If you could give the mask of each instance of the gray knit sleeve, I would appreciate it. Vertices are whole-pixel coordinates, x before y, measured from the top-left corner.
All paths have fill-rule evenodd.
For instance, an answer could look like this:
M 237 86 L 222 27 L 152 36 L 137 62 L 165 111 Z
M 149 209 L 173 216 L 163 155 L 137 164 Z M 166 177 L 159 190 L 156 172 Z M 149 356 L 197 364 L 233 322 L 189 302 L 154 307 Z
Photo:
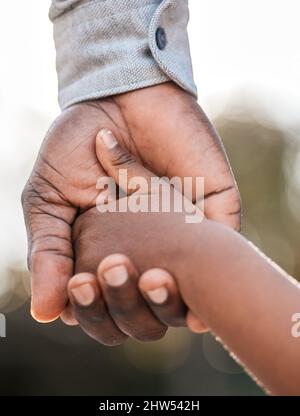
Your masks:
M 104 97 L 161 83 L 172 80 L 184 89 L 195 96 L 197 95 L 196 87 L 194 83 L 187 31 L 189 13 L 187 0 L 53 0 L 49 14 L 54 26 L 54 38 L 57 53 L 56 57 L 59 91 L 59 102 L 61 107 L 65 108 L 77 102 Z

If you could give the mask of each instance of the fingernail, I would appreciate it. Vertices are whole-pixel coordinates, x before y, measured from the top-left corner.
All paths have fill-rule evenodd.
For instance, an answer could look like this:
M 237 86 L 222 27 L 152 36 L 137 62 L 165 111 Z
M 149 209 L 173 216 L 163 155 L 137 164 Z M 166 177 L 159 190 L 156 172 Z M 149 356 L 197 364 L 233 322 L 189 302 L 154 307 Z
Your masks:
M 151 290 L 146 292 L 151 301 L 157 304 L 162 304 L 167 300 L 168 296 L 168 292 L 166 288 L 164 287 L 162 287 L 157 289 Z
M 95 298 L 95 293 L 94 289 L 92 285 L 88 283 L 72 288 L 71 291 L 77 303 L 82 306 L 88 306 L 93 303 L 93 302 Z
M 126 267 L 122 265 L 119 265 L 107 270 L 103 273 L 104 277 L 108 284 L 109 285 L 113 287 L 117 287 L 122 285 L 127 281 L 128 277 L 128 273 Z
M 117 144 L 117 141 L 114 136 L 112 132 L 106 129 L 101 129 L 98 135 L 102 141 L 102 142 L 106 147 L 110 149 L 114 148 Z

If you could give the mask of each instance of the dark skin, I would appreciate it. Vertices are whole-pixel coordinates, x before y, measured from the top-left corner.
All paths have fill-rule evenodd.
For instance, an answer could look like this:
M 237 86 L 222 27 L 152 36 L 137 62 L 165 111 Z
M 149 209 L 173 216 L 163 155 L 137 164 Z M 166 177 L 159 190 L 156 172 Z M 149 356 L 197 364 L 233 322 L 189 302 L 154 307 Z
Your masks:
M 117 345 L 123 343 L 128 336 L 143 341 L 154 341 L 163 337 L 168 326 L 184 326 L 186 318 L 186 308 L 180 297 L 176 281 L 166 270 L 170 270 L 175 276 L 186 262 L 186 241 L 191 233 L 198 231 L 200 224 L 186 224 L 187 209 L 193 206 L 192 202 L 185 200 L 183 212 L 175 212 L 173 202 L 171 204 L 171 211 L 167 213 L 135 212 L 121 212 L 118 208 L 112 211 L 115 199 L 107 203 L 99 205 L 78 217 L 73 228 L 74 245 L 76 256 L 76 274 L 70 281 L 68 287 L 69 296 L 74 314 L 81 327 L 89 336 L 106 345 Z M 112 178 L 119 184 L 119 172 L 126 170 L 128 181 L 123 190 L 129 197 L 122 198 L 116 202 L 128 202 L 130 198 L 138 196 L 139 203 L 148 201 L 150 206 L 151 198 L 157 195 L 163 200 L 162 188 L 153 187 L 151 180 L 154 176 L 151 172 L 136 162 L 135 158 L 127 152 L 115 141 L 113 148 L 106 148 L 101 131 L 96 140 L 96 153 L 108 176 Z M 200 319 L 189 310 L 187 322 L 190 328 L 196 332 L 201 332 L 207 329 Z M 88 303 L 81 304 L 75 295 L 79 289 L 88 286 L 94 294 Z M 164 288 L 167 292 L 167 296 L 163 302 L 156 303 L 147 295 L 155 288 Z M 122 279 L 115 284 L 115 279 L 111 282 L 104 277 L 113 269 L 122 277 L 121 265 L 125 266 L 128 276 L 126 280 Z M 143 178 L 148 184 L 146 189 L 139 187 L 129 188 L 131 178 Z M 183 197 L 179 192 L 165 183 L 171 194 L 171 201 L 181 201 Z M 139 276 L 152 266 L 151 273 L 140 281 Z M 89 250 L 86 250 L 86 240 L 90 243 Z M 112 134 L 105 132 L 109 137 L 111 143 Z M 133 264 L 129 259 L 135 259 L 135 267 Z M 113 252 L 124 253 L 112 255 Z M 153 270 L 153 266 L 158 268 Z
M 103 325 L 107 331 L 108 316 L 102 306 L 106 304 L 114 321 L 118 323 L 121 333 L 106 334 L 106 341 L 113 345 L 122 339 L 122 334 L 133 328 L 134 322 L 130 319 L 132 311 L 139 317 L 145 319 L 139 306 L 136 292 L 137 286 L 153 312 L 161 316 L 162 310 L 168 307 L 168 297 L 157 307 L 150 303 L 147 297 L 153 281 L 158 274 L 170 276 L 168 272 L 157 267 L 164 267 L 174 276 L 182 297 L 196 318 L 201 318 L 212 331 L 239 360 L 258 382 L 272 394 L 287 395 L 299 395 L 300 378 L 299 361 L 298 315 L 300 294 L 299 282 L 292 278 L 247 240 L 229 228 L 201 216 L 201 221 L 190 225 L 185 222 L 185 212 L 171 209 L 167 212 L 133 211 L 122 212 L 114 207 L 114 199 L 105 204 L 101 203 L 78 218 L 74 226 L 75 246 L 78 264 L 83 268 L 97 268 L 96 257 L 100 259 L 97 275 L 84 273 L 74 276 L 69 283 L 70 296 L 83 283 L 88 284 L 91 291 L 84 290 L 85 295 L 94 294 L 91 302 L 91 296 L 83 297 L 83 301 L 90 300 L 83 308 L 78 308 L 71 296 L 75 311 L 83 330 L 96 339 L 103 336 Z M 120 167 L 126 168 L 128 177 L 143 178 L 149 186 L 137 187 L 132 184 L 126 185 L 124 180 L 118 182 L 127 194 L 116 203 L 127 202 L 129 208 L 133 206 L 130 202 L 138 201 L 140 205 L 159 196 L 165 200 L 169 196 L 151 182 L 153 174 L 138 163 L 119 146 L 116 140 L 105 141 L 101 133 L 96 141 L 99 160 L 110 176 L 117 180 Z M 153 322 L 148 335 L 161 337 L 165 329 Z M 183 196 L 174 189 L 171 196 L 178 202 Z M 88 237 L 92 243 L 90 252 L 85 250 L 85 242 Z M 111 254 L 103 259 L 105 255 L 114 250 L 128 254 Z M 185 209 L 191 207 L 191 201 L 186 201 Z M 164 182 L 164 187 L 171 192 L 170 185 Z M 108 227 L 110 220 L 117 226 Z
M 69 300 L 67 289 L 68 283 L 75 270 L 80 270 L 73 248 L 72 228 L 75 221 L 95 206 L 95 202 L 99 192 L 96 188 L 97 180 L 106 173 L 96 157 L 95 146 L 95 138 L 99 130 L 104 127 L 111 130 L 122 145 L 142 163 L 159 176 L 205 176 L 205 215 L 239 230 L 240 224 L 240 199 L 232 173 L 219 138 L 217 134 L 192 96 L 186 93 L 172 83 L 167 83 L 113 97 L 76 105 L 64 111 L 49 130 L 41 149 L 32 173 L 24 190 L 22 198 L 29 243 L 28 261 L 32 279 L 32 314 L 39 321 L 48 322 L 57 318 L 65 310 Z M 86 251 L 90 251 L 91 243 L 88 239 L 84 243 Z

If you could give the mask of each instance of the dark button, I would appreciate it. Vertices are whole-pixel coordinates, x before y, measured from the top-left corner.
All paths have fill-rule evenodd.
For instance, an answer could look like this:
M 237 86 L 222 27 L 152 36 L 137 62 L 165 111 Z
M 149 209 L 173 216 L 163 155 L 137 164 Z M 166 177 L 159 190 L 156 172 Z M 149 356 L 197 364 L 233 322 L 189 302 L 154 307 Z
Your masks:
M 161 27 L 158 27 L 156 31 L 156 42 L 159 49 L 161 50 L 165 49 L 165 48 L 167 44 L 167 38 L 165 30 Z

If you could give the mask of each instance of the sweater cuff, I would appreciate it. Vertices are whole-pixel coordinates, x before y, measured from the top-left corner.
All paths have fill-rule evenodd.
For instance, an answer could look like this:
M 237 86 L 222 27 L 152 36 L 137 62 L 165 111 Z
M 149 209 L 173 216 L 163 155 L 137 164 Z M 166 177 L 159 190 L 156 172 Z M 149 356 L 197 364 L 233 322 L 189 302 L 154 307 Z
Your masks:
M 50 18 L 54 24 L 54 37 L 57 54 L 56 59 L 59 93 L 59 102 L 62 109 L 76 103 L 130 91 L 172 80 L 185 90 L 197 97 L 197 91 L 194 83 L 187 31 L 187 25 L 189 16 L 188 2 L 184 0 L 94 0 L 87 1 L 68 0 L 54 0 L 50 10 Z

